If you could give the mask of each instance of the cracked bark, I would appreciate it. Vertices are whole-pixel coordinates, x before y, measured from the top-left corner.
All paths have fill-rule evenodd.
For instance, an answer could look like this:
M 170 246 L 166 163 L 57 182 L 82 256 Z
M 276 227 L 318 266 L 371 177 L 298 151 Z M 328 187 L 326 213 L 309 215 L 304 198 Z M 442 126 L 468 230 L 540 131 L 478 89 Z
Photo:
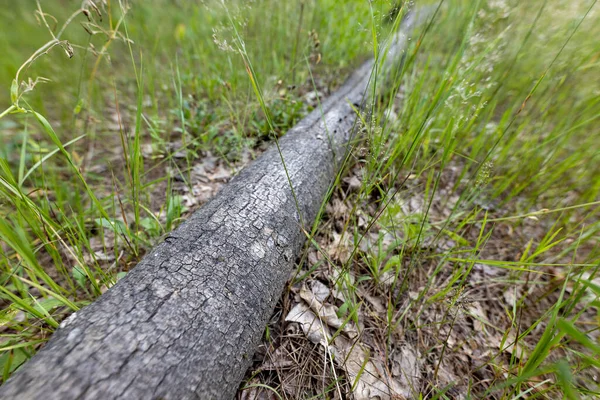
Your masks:
M 213 199 L 193 215 L 150 253 L 123 279 L 96 301 L 65 320 L 46 346 L 10 378 L 0 389 L 0 399 L 131 399 L 135 398 L 188 399 L 227 399 L 233 397 L 259 343 L 266 325 L 305 239 L 300 227 L 300 217 L 277 149 L 272 147 L 236 177 Z M 341 89 L 286 134 L 279 142 L 305 224 L 312 223 L 348 146 L 356 116 L 351 104 L 360 105 L 368 85 L 372 62 L 367 62 L 352 75 Z M 396 47 L 404 46 L 405 35 L 397 40 Z

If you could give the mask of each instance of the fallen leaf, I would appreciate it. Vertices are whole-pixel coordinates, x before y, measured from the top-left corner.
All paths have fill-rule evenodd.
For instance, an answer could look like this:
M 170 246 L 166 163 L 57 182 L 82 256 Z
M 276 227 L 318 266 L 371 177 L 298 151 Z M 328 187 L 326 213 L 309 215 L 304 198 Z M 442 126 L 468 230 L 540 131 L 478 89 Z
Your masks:
M 354 175 L 347 177 L 343 178 L 343 180 L 348 186 L 350 190 L 358 190 L 362 187 L 362 182 L 360 180 L 356 175 Z
M 333 240 L 327 247 L 327 252 L 331 259 L 339 261 L 342 263 L 346 263 L 349 258 L 351 253 L 349 243 L 348 235 L 343 235 L 333 232 Z
M 305 303 L 298 303 L 288 314 L 285 319 L 288 322 L 294 322 L 299 323 L 304 333 L 310 341 L 316 344 L 320 344 L 327 348 L 330 338 L 331 340 L 331 335 L 327 326 L 321 322 L 317 316 L 310 309 Z
M 225 182 L 230 178 L 232 174 L 231 170 L 222 166 L 218 166 L 214 171 L 214 172 L 207 174 L 208 178 L 212 181 L 216 181 Z
M 398 399 L 402 394 L 402 389 L 398 383 L 388 374 L 382 362 L 371 357 L 370 352 L 366 346 L 359 342 L 353 342 L 339 335 L 334 341 L 333 351 L 336 357 L 336 363 L 345 369 L 350 385 L 353 388 L 354 400 L 368 400 L 372 399 L 385 400 Z
M 387 308 L 384 304 L 388 303 L 378 296 L 373 296 L 365 290 L 360 287 L 357 293 L 363 298 L 365 298 L 372 307 L 376 314 L 384 314 L 387 312 Z
M 402 395 L 408 398 L 412 398 L 414 394 L 419 392 L 421 376 L 420 368 L 421 368 L 420 358 L 415 350 L 405 345 L 399 348 L 392 356 L 392 374 L 397 380 Z
M 305 301 L 313 312 L 326 324 L 336 330 L 342 328 L 342 332 L 346 333 L 350 337 L 354 337 L 358 335 L 358 331 L 352 322 L 348 320 L 344 325 L 344 319 L 337 317 L 338 308 L 330 304 L 326 304 L 319 301 L 313 292 L 306 289 L 304 286 L 299 292 L 300 297 Z
M 330 291 L 328 287 L 324 284 L 317 280 L 315 280 L 310 282 L 311 290 L 317 300 L 321 302 L 325 301 L 329 296 L 330 295 Z

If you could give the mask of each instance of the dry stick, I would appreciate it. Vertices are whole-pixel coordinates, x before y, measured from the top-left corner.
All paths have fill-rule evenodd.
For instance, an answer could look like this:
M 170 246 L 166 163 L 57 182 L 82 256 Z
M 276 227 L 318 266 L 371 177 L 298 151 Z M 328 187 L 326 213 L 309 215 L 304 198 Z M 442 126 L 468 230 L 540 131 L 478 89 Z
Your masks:
M 373 61 L 363 64 L 333 96 L 286 134 L 279 142 L 281 153 L 273 146 L 237 176 L 213 199 L 193 215 L 152 251 L 125 277 L 96 301 L 65 320 L 45 347 L 0 387 L 0 399 L 81 399 L 148 398 L 179 399 L 196 398 L 229 399 L 234 396 L 263 334 L 266 325 L 305 240 L 305 236 L 299 225 L 299 210 L 307 222 L 312 223 L 331 184 L 334 180 L 357 118 L 354 107 L 359 107 L 369 86 Z M 297 198 L 300 211 L 292 195 L 290 180 Z M 281 157 L 285 159 L 289 180 L 283 167 Z

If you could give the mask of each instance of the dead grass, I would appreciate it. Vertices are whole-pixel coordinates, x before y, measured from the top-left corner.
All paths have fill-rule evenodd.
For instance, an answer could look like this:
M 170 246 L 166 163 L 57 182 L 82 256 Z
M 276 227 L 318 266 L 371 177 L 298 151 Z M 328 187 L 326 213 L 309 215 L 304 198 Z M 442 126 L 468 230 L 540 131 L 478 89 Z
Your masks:
M 372 198 L 360 201 L 351 193 L 362 180 L 359 163 L 346 178 L 327 206 L 327 214 L 321 223 L 323 228 L 314 239 L 321 251 L 312 246 L 297 276 L 305 276 L 301 281 L 292 280 L 281 300 L 267 330 L 268 334 L 238 395 L 238 399 L 298 399 L 303 398 L 354 399 L 449 398 L 504 398 L 503 389 L 493 389 L 518 374 L 516 366 L 525 361 L 545 331 L 547 314 L 557 302 L 570 266 L 549 266 L 523 273 L 468 260 L 473 253 L 471 247 L 447 238 L 424 240 L 416 247 L 406 246 L 400 251 L 397 240 L 377 222 L 367 233 L 367 223 L 356 223 L 365 237 L 354 257 L 350 259 L 353 248 L 351 241 L 341 238 L 350 218 L 366 221 L 376 217 L 374 205 L 382 199 Z M 479 260 L 495 260 L 519 263 L 528 244 L 541 242 L 550 228 L 548 219 L 522 221 L 470 225 L 459 234 L 467 243 L 485 242 L 476 252 Z M 445 171 L 428 219 L 433 223 L 449 218 L 457 194 L 448 196 L 463 165 L 455 163 Z M 399 190 L 398 201 L 406 218 L 423 212 L 423 178 L 408 178 Z M 395 271 L 400 276 L 382 276 L 379 282 L 363 278 L 372 274 L 364 258 L 373 250 L 386 254 L 384 263 L 397 257 L 402 266 Z M 554 398 L 559 395 L 553 385 L 551 376 L 541 376 L 522 387 L 529 397 Z M 599 370 L 589 367 L 577 374 L 577 384 L 594 390 Z M 597 313 L 581 305 L 573 312 L 582 311 L 579 325 L 597 326 Z M 491 209 L 486 216 L 490 219 L 516 212 L 517 198 L 498 209 Z M 358 306 L 354 317 L 341 307 L 348 303 L 348 296 L 355 296 L 351 301 Z M 551 361 L 566 356 L 566 350 L 552 353 Z M 469 271 L 456 282 L 456 270 L 462 268 Z M 545 256 L 550 260 L 561 251 L 561 245 Z M 598 329 L 589 332 L 590 339 L 599 340 Z M 311 297 L 320 300 L 311 306 Z M 569 283 L 566 290 L 568 296 L 572 288 Z M 355 317 L 358 326 L 350 327 Z M 347 275 L 340 279 L 342 269 Z

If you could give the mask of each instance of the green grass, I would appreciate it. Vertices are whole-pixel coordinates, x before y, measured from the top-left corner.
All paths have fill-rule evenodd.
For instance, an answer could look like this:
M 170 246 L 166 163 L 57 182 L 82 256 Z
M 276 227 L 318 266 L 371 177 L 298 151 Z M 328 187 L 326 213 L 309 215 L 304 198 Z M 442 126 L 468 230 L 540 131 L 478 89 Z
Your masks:
M 318 263 L 301 263 L 298 276 L 309 283 L 338 270 L 327 281 L 344 294 L 345 301 L 331 300 L 342 316 L 361 314 L 364 325 L 386 334 L 372 346 L 385 359 L 399 341 L 408 341 L 425 358 L 420 385 L 412 396 L 428 398 L 455 398 L 459 393 L 470 398 L 589 398 L 600 394 L 594 375 L 598 367 L 598 333 L 596 276 L 600 263 L 600 190 L 597 177 L 600 164 L 600 106 L 598 95 L 600 53 L 592 38 L 599 34 L 596 2 L 535 1 L 522 4 L 446 1 L 432 24 L 415 36 L 403 67 L 373 106 L 374 116 L 362 119 L 364 136 L 355 146 L 344 173 L 358 177 L 362 185 L 356 191 L 341 183 L 332 190 L 332 198 L 346 205 L 344 216 L 324 215 L 306 253 L 317 252 Z M 487 339 L 500 347 L 468 368 L 459 356 L 466 348 L 447 344 L 453 336 L 485 346 Z M 307 376 L 327 376 L 341 390 L 348 390 L 331 369 L 291 372 L 300 380 Z M 366 291 L 387 305 L 385 319 L 373 319 Z M 259 381 L 285 392 L 282 377 L 257 370 Z M 312 387 L 308 385 L 293 397 L 317 395 L 319 383 Z M 481 338 L 467 320 L 477 319 L 487 334 Z M 444 381 L 443 370 L 457 371 L 454 381 Z M 486 316 L 474 315 L 473 303 L 485 308 Z M 335 257 L 328 245 L 351 255 Z M 286 338 L 268 344 L 283 348 Z M 481 268 L 487 268 L 489 276 L 481 281 Z M 492 311 L 497 306 L 504 310 L 499 316 Z M 397 117 L 387 119 L 391 108 Z
M 458 391 L 469 398 L 592 398 L 600 390 L 591 377 L 599 368 L 597 271 L 600 266 L 600 93 L 599 10 L 594 1 L 479 2 L 448 0 L 433 4 L 433 23 L 423 25 L 411 39 L 404 63 L 387 77 L 375 74 L 376 96 L 361 119 L 362 137 L 355 143 L 328 200 L 341 200 L 348 208 L 340 217 L 324 211 L 314 226 L 296 280 L 313 280 L 321 270 L 338 271 L 327 278 L 347 299 L 338 308 L 346 323 L 364 318 L 383 332 L 380 345 L 388 352 L 400 338 L 414 346 L 427 361 L 415 398 L 453 398 Z M 188 184 L 194 163 L 210 152 L 234 164 L 245 152 L 280 136 L 310 109 L 301 96 L 316 86 L 320 91 L 338 85 L 352 68 L 383 47 L 394 24 L 388 17 L 391 2 L 279 1 L 193 3 L 155 0 L 130 5 L 112 0 L 102 14 L 78 15 L 64 31 L 64 37 L 54 39 L 44 23 L 36 24 L 33 0 L 0 11 L 0 20 L 22 22 L 0 37 L 0 53 L 5 54 L 0 71 L 0 98 L 2 141 L 0 155 L 1 327 L 0 361 L 4 380 L 42 345 L 64 317 L 92 301 L 132 267 L 159 238 L 176 226 L 185 211 L 174 188 L 174 175 Z M 499 347 L 477 360 L 453 382 L 443 381 L 448 362 L 460 368 L 461 345 L 451 345 L 448 340 L 493 338 Z M 67 1 L 44 1 L 47 25 L 61 24 L 78 7 Z M 54 48 L 19 72 L 19 81 L 44 76 L 52 82 L 10 89 L 19 67 L 46 42 Z M 382 300 L 386 310 L 379 320 L 367 318 L 365 291 Z M 285 398 L 280 380 L 258 373 L 262 381 L 250 381 L 247 388 L 269 388 Z M 347 257 L 340 258 L 327 252 L 334 233 L 348 239 Z M 352 189 L 341 179 L 347 175 L 359 177 L 360 187 Z M 157 158 L 145 158 L 142 148 L 149 144 Z M 179 141 L 184 156 L 176 156 L 170 144 Z M 308 253 L 319 253 L 320 262 L 312 266 Z M 344 388 L 336 376 L 329 390 Z M 475 304 L 486 310 L 483 316 L 474 314 Z M 91 242 L 101 240 L 102 252 Z M 482 271 L 492 274 L 480 282 Z
M 310 71 L 319 75 L 319 91 L 341 84 L 344 74 L 368 55 L 370 31 L 344 29 L 369 22 L 368 5 L 358 3 L 338 10 L 333 1 L 306 4 L 275 1 L 227 3 L 212 1 L 201 3 L 157 0 L 136 4 L 115 0 L 78 10 L 80 2 L 54 1 L 23 1 L 0 11 L 1 25 L 14 27 L 1 33 L 0 47 L 3 57 L 0 73 L 0 127 L 3 131 L 0 148 L 1 240 L 2 362 L 5 377 L 39 348 L 65 316 L 92 301 L 131 268 L 160 237 L 175 227 L 184 213 L 180 193 L 173 189 L 175 177 L 190 185 L 190 174 L 196 160 L 211 152 L 231 164 L 266 140 L 286 132 L 311 106 L 303 102 L 303 94 L 314 89 L 309 80 Z M 249 59 L 264 95 L 260 102 L 256 99 L 244 64 Z M 144 157 L 142 149 L 152 148 L 152 157 Z M 237 50 L 243 46 L 246 59 Z

